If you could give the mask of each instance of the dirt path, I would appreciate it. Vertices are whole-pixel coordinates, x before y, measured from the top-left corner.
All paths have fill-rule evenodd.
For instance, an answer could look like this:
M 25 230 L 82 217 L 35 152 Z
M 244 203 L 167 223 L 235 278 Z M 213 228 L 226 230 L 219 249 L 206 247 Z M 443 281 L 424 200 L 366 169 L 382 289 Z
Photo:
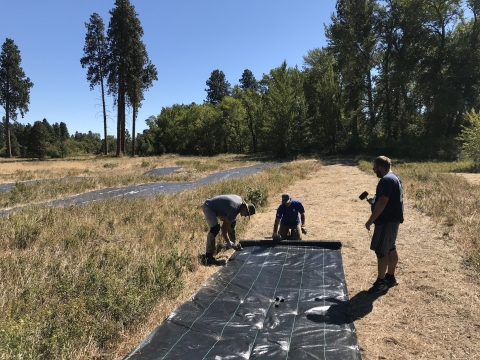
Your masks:
M 286 190 L 295 198 L 302 200 L 306 209 L 308 234 L 304 239 L 341 240 L 345 275 L 350 296 L 352 313 L 364 359 L 480 359 L 480 285 L 477 277 L 473 277 L 462 264 L 461 254 L 449 238 L 446 229 L 414 208 L 406 188 L 405 221 L 400 228 L 398 242 L 399 262 L 396 275 L 400 284 L 381 296 L 369 295 L 366 291 L 376 279 L 376 257 L 369 249 L 369 235 L 364 226 L 370 211 L 367 202 L 358 200 L 358 195 L 365 190 L 373 194 L 378 180 L 374 175 L 363 174 L 353 163 L 332 161 L 308 179 L 297 182 Z M 277 203 L 252 218 L 244 238 L 257 239 L 271 235 Z
M 400 284 L 381 296 L 370 295 L 366 292 L 376 278 L 376 257 L 369 249 L 369 235 L 364 226 L 370 211 L 368 204 L 357 197 L 365 190 L 373 195 L 378 179 L 372 174 L 366 174 L 359 170 L 355 163 L 346 161 L 331 161 L 307 179 L 296 182 L 285 190 L 302 201 L 306 209 L 306 221 L 308 232 L 304 239 L 327 240 L 342 240 L 342 256 L 353 318 L 364 360 L 383 359 L 480 359 L 480 286 L 478 275 L 473 276 L 462 264 L 461 252 L 448 236 L 448 230 L 415 209 L 406 189 L 405 222 L 400 227 L 397 249 L 400 257 L 396 275 Z M 191 274 L 186 280 L 187 284 L 181 296 L 175 299 L 166 300 L 157 306 L 150 319 L 132 334 L 125 334 L 125 341 L 114 358 L 121 359 L 153 330 L 167 315 L 190 297 L 218 268 L 207 267 Z M 261 239 L 272 234 L 275 212 L 281 197 L 278 193 L 278 202 L 252 217 L 243 239 Z M 219 254 L 219 258 L 227 259 L 234 251 L 230 250 Z

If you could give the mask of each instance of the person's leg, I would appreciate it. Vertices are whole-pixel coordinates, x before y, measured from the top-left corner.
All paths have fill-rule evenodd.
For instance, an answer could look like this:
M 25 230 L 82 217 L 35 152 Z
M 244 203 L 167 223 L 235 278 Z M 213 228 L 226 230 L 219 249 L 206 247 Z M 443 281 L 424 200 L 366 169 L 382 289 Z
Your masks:
M 398 234 L 399 222 L 392 222 L 388 223 L 387 238 L 389 246 L 388 259 L 388 264 L 385 277 L 389 285 L 394 285 L 398 284 L 395 278 L 395 272 L 398 261 L 398 254 L 396 250 L 396 241 Z
M 388 263 L 387 274 L 394 277 L 396 268 L 398 261 L 398 254 L 396 250 L 397 249 L 394 249 L 390 251 L 388 255 Z
M 202 209 L 204 213 L 207 224 L 210 230 L 207 234 L 206 249 L 206 255 L 213 255 L 215 251 L 215 238 L 220 230 L 220 226 L 217 219 L 216 213 L 207 206 L 208 205 L 203 204 Z
M 281 237 L 282 240 L 286 240 L 287 236 L 287 235 L 289 228 L 281 223 L 280 222 L 280 227 L 278 232 Z
M 292 227 L 292 239 L 295 240 L 302 240 L 301 235 L 301 229 L 300 224 L 295 227 Z
M 388 243 L 387 234 L 387 224 L 375 224 L 374 232 L 372 236 L 370 247 L 371 250 L 375 251 L 377 259 L 377 279 L 373 285 L 368 291 L 370 293 L 380 293 L 387 290 L 388 286 L 385 281 L 385 273 L 388 266 L 388 253 L 390 248 Z
M 378 272 L 377 277 L 378 280 L 382 280 L 385 278 L 385 274 L 389 263 L 389 254 L 385 255 L 380 258 L 377 257 Z

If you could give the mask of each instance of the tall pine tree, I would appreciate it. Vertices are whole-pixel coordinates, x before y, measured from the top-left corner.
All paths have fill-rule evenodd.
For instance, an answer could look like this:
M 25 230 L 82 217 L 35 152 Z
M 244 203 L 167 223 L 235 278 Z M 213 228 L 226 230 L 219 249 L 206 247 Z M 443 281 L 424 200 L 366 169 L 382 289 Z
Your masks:
M 90 90 L 93 90 L 96 85 L 100 85 L 101 89 L 101 93 L 104 125 L 104 144 L 103 148 L 105 155 L 108 154 L 107 131 L 107 120 L 104 83 L 107 76 L 108 46 L 107 40 L 105 34 L 105 29 L 103 21 L 99 14 L 95 13 L 91 15 L 89 23 L 85 23 L 85 27 L 87 28 L 87 33 L 85 37 L 84 56 L 79 60 L 83 68 L 87 67 L 87 79 L 90 84 Z
M 0 104 L 5 108 L 5 126 L 6 148 L 6 157 L 12 157 L 12 148 L 10 138 L 10 119 L 16 120 L 17 115 L 17 110 L 19 110 L 22 117 L 29 110 L 28 105 L 30 101 L 30 89 L 33 85 L 29 78 L 25 76 L 24 70 L 20 67 L 21 60 L 20 51 L 12 39 L 7 38 L 2 47 L 2 51 L 0 55 Z

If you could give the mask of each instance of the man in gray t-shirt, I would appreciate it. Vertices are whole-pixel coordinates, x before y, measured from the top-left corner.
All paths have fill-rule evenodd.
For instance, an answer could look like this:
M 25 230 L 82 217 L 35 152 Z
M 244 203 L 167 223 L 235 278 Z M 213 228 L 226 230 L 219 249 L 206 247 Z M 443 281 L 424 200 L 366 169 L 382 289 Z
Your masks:
M 233 248 L 236 250 L 241 250 L 240 244 L 235 245 L 236 238 L 235 229 L 237 215 L 248 216 L 255 214 L 255 208 L 253 204 L 246 204 L 239 195 L 228 194 L 230 195 L 219 195 L 206 200 L 202 207 L 208 226 L 210 230 L 207 235 L 205 262 L 208 264 L 219 265 L 220 263 L 215 259 L 213 255 L 215 251 L 215 236 L 221 231 L 226 244 L 227 249 Z M 222 227 L 218 222 L 219 218 L 222 222 Z

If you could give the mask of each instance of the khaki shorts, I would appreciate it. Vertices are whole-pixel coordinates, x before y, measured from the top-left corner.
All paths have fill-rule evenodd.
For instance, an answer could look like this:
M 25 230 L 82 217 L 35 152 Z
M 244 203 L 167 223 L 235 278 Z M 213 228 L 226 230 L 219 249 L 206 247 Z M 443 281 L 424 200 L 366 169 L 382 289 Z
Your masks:
M 290 226 L 285 225 L 281 223 L 280 225 L 279 232 L 280 237 L 281 235 L 282 240 L 284 240 L 287 238 L 288 230 L 292 229 L 292 233 L 293 237 L 292 240 L 302 240 L 301 237 L 301 230 L 300 225 Z M 293 232 L 293 230 L 296 230 L 296 232 Z
M 374 231 L 371 242 L 370 249 L 376 252 L 377 258 L 381 258 L 388 254 L 391 251 L 396 249 L 396 240 L 398 233 L 399 226 L 400 222 L 389 222 L 382 224 L 375 224 Z

